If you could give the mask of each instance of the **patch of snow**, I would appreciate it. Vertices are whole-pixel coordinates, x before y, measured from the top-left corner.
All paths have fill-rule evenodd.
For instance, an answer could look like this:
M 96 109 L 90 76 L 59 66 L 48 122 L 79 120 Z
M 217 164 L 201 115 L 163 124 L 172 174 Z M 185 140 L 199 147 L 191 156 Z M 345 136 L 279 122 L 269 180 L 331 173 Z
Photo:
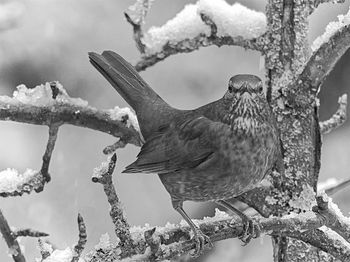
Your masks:
M 16 170 L 11 168 L 7 168 L 7 169 L 0 172 L 0 193 L 7 192 L 5 193 L 10 193 L 15 191 L 20 188 L 23 184 L 28 183 L 31 179 L 35 177 L 35 176 L 38 172 L 34 170 L 28 169 L 22 174 L 21 174 Z
M 25 104 L 41 107 L 39 106 L 51 106 L 57 103 L 68 104 L 76 106 L 80 106 L 84 107 L 88 106 L 88 102 L 82 99 L 78 98 L 71 98 L 67 93 L 67 92 L 59 82 L 55 82 L 55 87 L 57 90 L 57 95 L 54 99 L 52 89 L 50 83 L 43 84 L 35 87 L 36 88 L 27 88 L 24 84 L 17 86 L 17 90 L 13 94 L 13 99 L 6 96 L 0 96 L 0 101 L 5 103 L 14 102 L 19 102 Z
M 188 4 L 176 16 L 161 27 L 151 27 L 148 31 L 144 36 L 143 41 L 147 48 L 149 53 L 155 53 L 161 51 L 163 46 L 169 42 L 172 43 L 176 43 L 186 39 L 191 39 L 201 34 L 202 33 L 208 36 L 210 35 L 210 29 L 201 19 L 197 12 L 198 5 L 194 4 Z
M 238 3 L 234 3 L 233 5 L 228 4 L 225 0 L 199 0 L 197 4 L 198 6 L 198 13 L 203 13 L 209 16 L 214 23 L 216 24 L 217 28 L 217 36 L 229 36 L 234 37 L 241 36 L 246 39 L 249 39 L 257 37 L 264 33 L 266 30 L 266 17 L 264 13 L 255 11 L 248 8 Z
M 112 120 L 121 121 L 126 121 L 126 126 L 128 127 L 133 126 L 136 131 L 138 131 L 140 130 L 137 118 L 135 114 L 133 113 L 131 109 L 127 107 L 123 108 L 119 108 L 117 105 L 114 109 L 107 110 L 108 113 Z
M 73 257 L 73 250 L 72 252 L 71 248 L 68 247 L 64 250 L 57 250 L 57 249 L 53 251 L 49 257 L 43 260 L 43 262 L 71 262 L 71 261 Z
M 320 36 L 316 38 L 313 42 L 311 46 L 312 51 L 315 51 L 320 48 L 320 46 L 324 43 L 328 42 L 330 38 L 331 37 L 340 29 L 345 26 L 350 24 L 350 7 L 349 10 L 347 14 L 345 15 L 339 15 L 338 17 L 338 21 L 333 21 L 329 23 L 326 27 L 325 32 Z
M 235 37 L 240 36 L 246 39 L 250 39 L 262 35 L 266 30 L 266 17 L 264 13 L 252 10 L 240 4 L 236 3 L 232 5 L 223 0 L 200 0 L 195 4 L 189 4 L 185 6 L 183 10 L 179 12 L 176 16 L 161 27 L 151 27 L 142 39 L 147 48 L 147 52 L 152 53 L 160 52 L 167 43 L 176 43 L 188 39 L 192 39 L 202 34 L 208 37 L 211 33 L 210 27 L 203 22 L 200 15 L 202 13 L 210 17 L 217 26 L 217 36 L 228 36 Z
M 108 233 L 106 233 L 101 235 L 99 243 L 96 246 L 95 244 L 95 248 L 96 250 L 101 249 L 107 249 L 112 247 L 113 246 L 110 242 L 110 238 Z

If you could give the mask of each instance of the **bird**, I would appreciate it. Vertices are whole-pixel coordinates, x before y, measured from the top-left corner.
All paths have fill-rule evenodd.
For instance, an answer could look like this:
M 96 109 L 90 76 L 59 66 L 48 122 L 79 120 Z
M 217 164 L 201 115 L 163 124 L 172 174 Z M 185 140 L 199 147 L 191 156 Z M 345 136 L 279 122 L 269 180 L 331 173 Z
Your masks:
M 247 74 L 241 74 L 233 76 L 229 79 L 228 87 L 222 98 L 195 109 L 189 110 L 182 110 L 174 108 L 167 103 L 148 85 L 131 64 L 118 54 L 112 51 L 105 51 L 101 54 L 89 52 L 90 63 L 95 67 L 134 110 L 137 117 L 144 143 L 135 161 L 126 167 L 123 173 L 150 173 L 157 174 L 165 188 L 170 195 L 172 206 L 188 224 L 193 231 L 193 238 L 195 242 L 195 256 L 201 254 L 206 246 L 212 246 L 210 238 L 202 232 L 186 213 L 183 208 L 184 201 L 213 201 L 237 214 L 242 220 L 245 229 L 242 238 L 243 242 L 248 242 L 253 237 L 254 229 L 253 220 L 230 204 L 228 200 L 244 193 L 258 186 L 265 176 L 271 173 L 274 167 L 282 169 L 281 165 L 282 154 L 280 137 L 275 118 L 264 94 L 262 81 L 258 76 Z

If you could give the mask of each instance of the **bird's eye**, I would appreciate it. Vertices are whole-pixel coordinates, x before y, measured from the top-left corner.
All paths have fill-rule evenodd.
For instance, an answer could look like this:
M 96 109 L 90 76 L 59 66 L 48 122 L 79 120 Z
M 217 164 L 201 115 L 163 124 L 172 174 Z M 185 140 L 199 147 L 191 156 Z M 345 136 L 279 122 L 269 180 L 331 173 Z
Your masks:
M 258 88 L 258 92 L 262 92 L 263 90 L 263 86 L 261 84 Z
M 228 87 L 229 92 L 232 93 L 234 88 L 233 89 L 233 85 L 231 82 Z

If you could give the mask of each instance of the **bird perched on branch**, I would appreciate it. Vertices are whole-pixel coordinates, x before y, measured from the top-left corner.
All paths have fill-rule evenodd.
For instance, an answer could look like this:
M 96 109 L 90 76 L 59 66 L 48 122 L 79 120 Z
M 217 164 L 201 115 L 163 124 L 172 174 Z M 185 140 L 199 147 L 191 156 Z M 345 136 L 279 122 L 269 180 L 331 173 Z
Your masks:
M 228 89 L 221 99 L 193 110 L 182 110 L 176 109 L 167 104 L 141 77 L 132 66 L 117 54 L 111 51 L 104 51 L 102 55 L 95 53 L 89 53 L 90 61 L 95 68 L 101 73 L 136 112 L 141 132 L 145 141 L 135 162 L 126 167 L 123 173 L 157 173 L 166 189 L 170 194 L 173 207 L 187 221 L 194 233 L 197 255 L 203 250 L 205 243 L 211 244 L 210 239 L 200 231 L 183 209 L 183 202 L 187 200 L 196 201 L 214 201 L 239 215 L 243 222 L 246 230 L 243 239 L 249 241 L 254 233 L 254 226 L 251 219 L 231 205 L 227 200 L 253 189 L 272 169 L 275 164 L 281 162 L 280 140 L 274 117 L 265 98 L 261 79 L 253 75 L 236 75 L 229 80 Z

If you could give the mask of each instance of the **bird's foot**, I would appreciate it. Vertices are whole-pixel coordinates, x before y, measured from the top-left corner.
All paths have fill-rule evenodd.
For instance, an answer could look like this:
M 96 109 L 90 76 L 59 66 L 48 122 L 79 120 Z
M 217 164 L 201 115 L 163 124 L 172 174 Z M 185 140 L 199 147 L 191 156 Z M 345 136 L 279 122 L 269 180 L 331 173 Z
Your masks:
M 194 252 L 192 255 L 193 257 L 197 257 L 201 255 L 203 252 L 205 248 L 207 248 L 209 249 L 213 247 L 213 245 L 209 237 L 203 233 L 200 229 L 196 229 L 194 232 L 194 235 L 192 239 L 195 240 L 196 244 L 195 242 L 196 247 Z
M 243 232 L 241 236 L 239 236 L 239 239 L 243 242 L 243 246 L 247 245 L 251 240 L 253 238 L 257 238 L 260 236 L 261 232 L 260 226 L 247 216 L 243 217 L 241 217 L 243 225 Z M 232 220 L 230 224 L 233 226 L 237 225 L 237 221 L 235 220 L 236 219 Z
M 261 230 L 258 224 L 254 223 L 254 221 L 248 217 L 246 219 L 242 219 L 243 227 L 243 234 L 238 238 L 243 242 L 243 246 L 247 245 L 251 240 L 252 238 L 256 238 L 260 236 L 261 232 Z

